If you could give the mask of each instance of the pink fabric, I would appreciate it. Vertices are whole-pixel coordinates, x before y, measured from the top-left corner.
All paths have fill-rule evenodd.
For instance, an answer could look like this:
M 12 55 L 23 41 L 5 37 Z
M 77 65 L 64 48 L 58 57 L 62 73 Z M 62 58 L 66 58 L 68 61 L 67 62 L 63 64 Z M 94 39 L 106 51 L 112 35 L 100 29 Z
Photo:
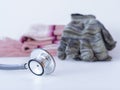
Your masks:
M 39 47 L 36 46 L 40 43 L 39 42 L 35 42 L 34 44 L 33 41 L 32 44 L 33 44 L 35 45 L 30 45 L 27 46 L 31 48 L 28 50 L 23 50 L 23 44 L 18 41 L 17 40 L 9 39 L 11 38 L 7 38 L 3 40 L 0 40 L 0 44 L 1 42 L 0 47 L 0 57 L 22 57 L 29 56 L 32 50 Z M 56 47 L 51 47 L 51 49 L 49 49 L 50 47 L 48 44 L 49 48 L 46 47 L 48 46 L 41 47 L 46 50 L 50 53 L 50 54 L 54 56 L 55 54 L 56 56 L 56 52 L 57 52 L 55 48 Z M 23 43 L 26 44 L 31 44 L 31 43 L 31 42 L 26 42 L 28 43 Z
M 53 43 L 58 44 L 61 42 L 58 40 Z
M 31 37 L 22 36 L 20 40 L 21 42 L 21 43 L 33 41 L 42 41 L 40 42 L 47 41 L 51 41 L 55 38 L 53 37 L 42 37 L 38 40 L 31 39 L 33 38 Z
M 59 39 L 60 41 L 61 36 L 64 26 L 65 25 L 34 25 L 27 33 L 22 36 L 21 35 L 20 41 L 15 40 L 8 38 L 6 38 L 2 40 L 0 40 L 0 57 L 22 57 L 29 56 L 32 50 L 36 48 L 42 48 L 48 51 L 51 55 L 55 56 L 57 53 L 57 48 L 59 44 Z
M 57 55 L 57 51 L 55 50 L 47 50 L 52 56 L 56 56 Z
M 25 52 L 30 52 L 34 49 L 37 48 L 41 48 L 43 46 L 47 45 L 52 44 L 52 41 L 30 41 L 28 42 L 24 42 L 22 46 L 22 51 Z
M 55 25 L 33 25 L 31 29 L 25 34 L 22 36 L 21 41 L 23 43 L 22 47 L 22 51 L 27 52 L 31 52 L 33 49 L 38 48 L 42 48 L 43 46 L 50 45 L 56 41 L 56 36 L 54 35 L 54 31 L 56 27 Z
M 51 49 L 52 50 L 56 50 L 58 48 L 58 44 L 49 44 L 51 45 L 42 46 L 43 49 L 47 50 Z
M 54 35 L 61 35 L 63 31 L 65 26 L 63 25 L 57 25 L 55 26 Z
M 58 44 L 50 44 L 52 45 L 48 45 L 41 47 L 44 49 L 48 51 L 51 55 L 55 56 L 57 53 Z
M 56 37 L 58 41 L 61 40 L 61 35 L 60 35 Z
M 41 40 L 41 38 L 46 37 L 53 37 L 54 25 L 43 25 L 39 24 L 41 25 L 33 25 L 28 32 L 23 35 L 20 41 L 23 42 L 27 40 L 28 38 L 32 40 Z
M 18 41 L 8 38 L 3 39 L 5 40 L 0 40 L 0 57 L 16 57 L 29 56 L 29 54 L 21 51 L 21 48 L 22 44 Z

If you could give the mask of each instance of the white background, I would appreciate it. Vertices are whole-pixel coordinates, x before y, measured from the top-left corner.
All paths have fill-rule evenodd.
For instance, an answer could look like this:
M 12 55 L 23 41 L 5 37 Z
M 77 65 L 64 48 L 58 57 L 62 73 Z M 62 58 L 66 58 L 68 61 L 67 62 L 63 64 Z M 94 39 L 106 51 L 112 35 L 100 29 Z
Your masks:
M 56 70 L 52 75 L 40 77 L 36 77 L 30 73 L 25 71 L 0 71 L 0 90 L 54 90 L 108 90 L 120 90 L 120 50 L 119 44 L 120 40 L 120 9 L 120 1 L 118 0 L 0 0 L 0 37 L 5 37 L 7 36 L 15 39 L 19 39 L 22 34 L 29 29 L 32 25 L 37 24 L 67 24 L 70 20 L 70 15 L 71 13 L 92 14 L 96 16 L 98 20 L 100 20 L 106 27 L 112 35 L 117 42 L 117 46 L 114 50 L 110 52 L 110 54 L 113 58 L 111 62 L 98 62 L 94 63 L 80 62 L 76 62 L 71 60 L 61 61 L 57 58 L 56 57 L 56 61 L 57 65 Z M 18 63 L 25 62 L 29 59 L 27 58 L 0 58 L 0 62 L 3 63 Z
M 120 10 L 119 12 L 120 5 L 120 1 L 118 0 L 0 0 L 0 36 L 9 36 L 15 38 L 19 38 L 25 31 L 29 29 L 31 25 L 36 24 L 67 24 L 70 20 L 70 14 L 72 13 L 91 14 L 95 15 L 99 21 L 100 20 L 111 32 L 112 30 L 115 32 L 120 29 L 120 24 L 119 26 L 120 20 Z

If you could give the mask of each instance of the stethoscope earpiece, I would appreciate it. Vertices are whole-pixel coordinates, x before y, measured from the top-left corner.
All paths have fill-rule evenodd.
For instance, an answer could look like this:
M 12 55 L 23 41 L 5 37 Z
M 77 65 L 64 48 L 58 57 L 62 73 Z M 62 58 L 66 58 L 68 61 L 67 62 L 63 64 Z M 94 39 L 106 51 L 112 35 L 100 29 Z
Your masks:
M 34 74 L 38 76 L 40 76 L 44 74 L 52 74 L 50 73 L 54 72 L 56 65 L 55 61 L 51 54 L 45 50 L 41 49 L 36 49 L 32 51 L 30 57 L 30 61 L 29 59 L 28 63 L 26 63 L 19 65 L 14 65 L 0 64 L 0 70 L 17 70 L 26 69 L 24 70 L 28 69 Z

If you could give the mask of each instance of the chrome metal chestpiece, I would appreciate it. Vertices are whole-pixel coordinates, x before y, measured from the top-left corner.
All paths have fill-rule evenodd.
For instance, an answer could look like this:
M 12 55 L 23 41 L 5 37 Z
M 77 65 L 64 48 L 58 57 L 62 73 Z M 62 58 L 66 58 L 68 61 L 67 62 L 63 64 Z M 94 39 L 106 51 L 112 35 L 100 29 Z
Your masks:
M 31 60 L 29 60 L 28 65 L 29 68 L 32 73 L 36 75 L 40 75 L 38 76 L 45 74 L 52 74 L 50 73 L 54 72 L 56 65 L 54 58 L 50 55 L 51 54 L 46 51 L 42 49 L 37 49 L 33 51 L 30 56 Z

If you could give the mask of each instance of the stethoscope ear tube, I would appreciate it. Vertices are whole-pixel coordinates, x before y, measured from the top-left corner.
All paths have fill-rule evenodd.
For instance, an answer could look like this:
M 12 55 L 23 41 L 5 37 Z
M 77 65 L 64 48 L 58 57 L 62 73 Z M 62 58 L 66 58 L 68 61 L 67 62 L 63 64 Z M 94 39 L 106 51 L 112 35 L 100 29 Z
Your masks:
M 21 65 L 15 64 L 8 65 L 6 64 L 0 64 L 0 70 L 18 70 L 27 69 L 26 66 L 27 63 L 23 64 L 19 64 Z

